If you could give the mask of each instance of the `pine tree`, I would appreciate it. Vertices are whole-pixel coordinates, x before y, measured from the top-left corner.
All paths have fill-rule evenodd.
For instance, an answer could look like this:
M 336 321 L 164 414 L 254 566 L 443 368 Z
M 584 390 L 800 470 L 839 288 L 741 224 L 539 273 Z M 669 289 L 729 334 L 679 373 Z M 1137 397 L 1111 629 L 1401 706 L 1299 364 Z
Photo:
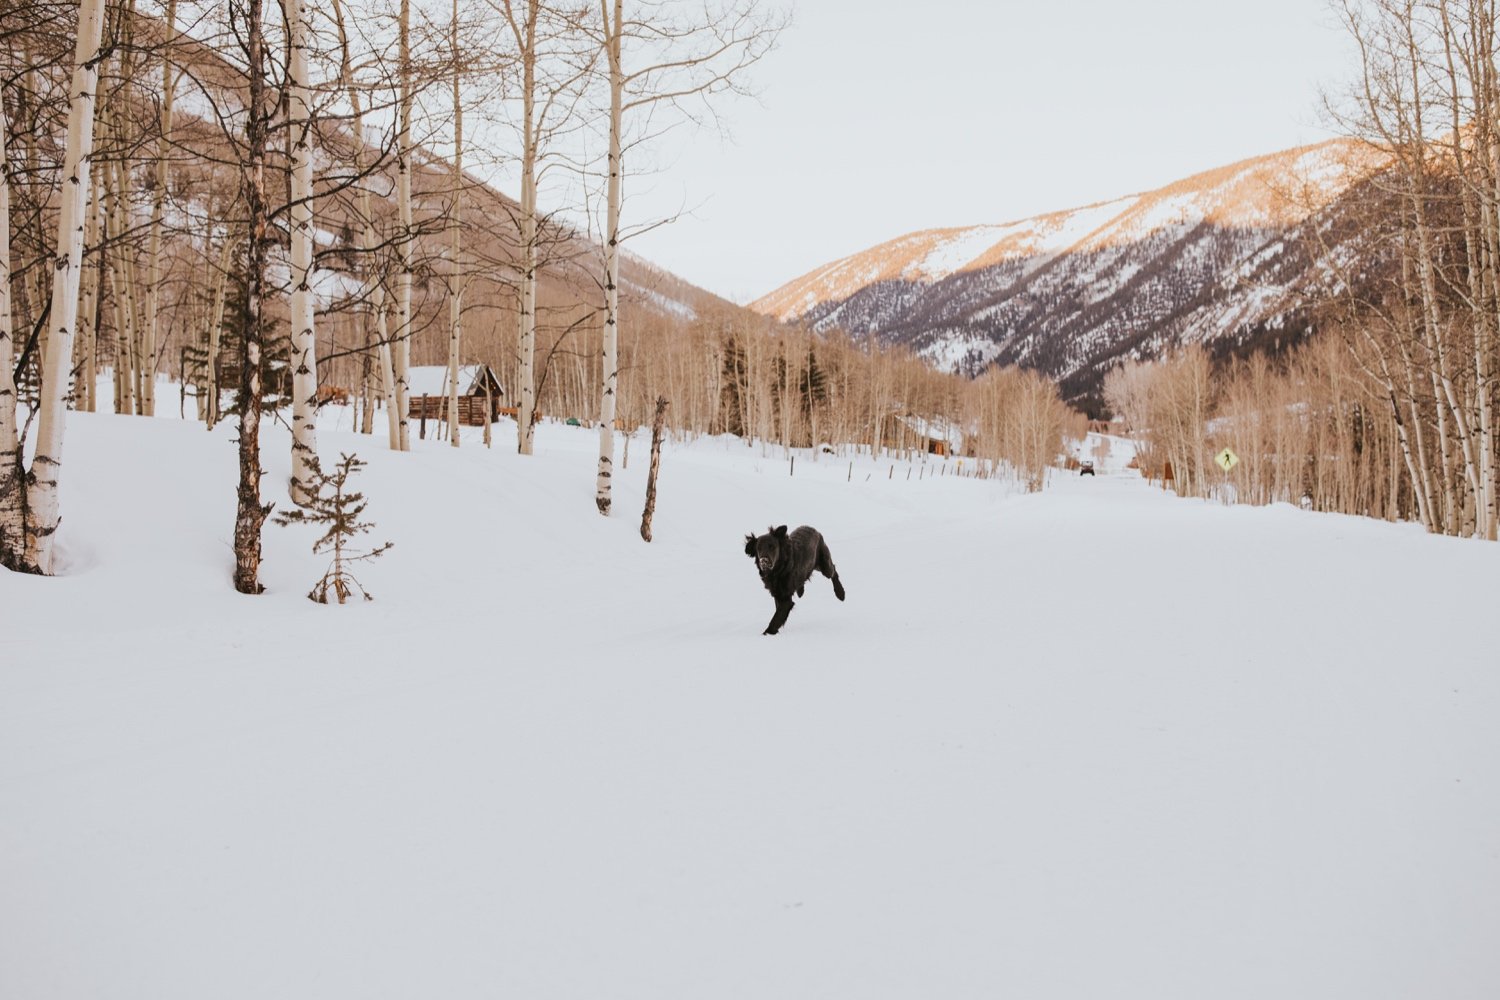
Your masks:
M 348 491 L 348 478 L 367 464 L 351 454 L 342 453 L 335 471 L 325 474 L 316 456 L 309 460 L 310 474 L 307 483 L 311 487 L 303 507 L 275 515 L 274 520 L 278 525 L 304 524 L 327 525 L 327 530 L 313 545 L 313 553 L 333 552 L 333 560 L 327 571 L 307 595 L 317 603 L 329 603 L 330 592 L 341 605 L 357 592 L 367 600 L 373 599 L 347 568 L 352 563 L 373 560 L 392 547 L 393 543 L 387 542 L 364 552 L 353 551 L 348 548 L 350 541 L 374 527 L 373 523 L 359 521 L 367 503 L 362 493 Z
M 262 411 L 278 411 L 291 405 L 293 392 L 292 367 L 292 340 L 288 329 L 280 324 L 268 324 L 262 329 L 258 371 Z M 221 385 L 239 387 L 241 378 L 240 368 L 245 327 L 245 310 L 248 288 L 245 274 L 237 271 L 229 277 L 218 354 L 220 369 L 218 376 Z M 238 392 L 228 412 L 237 416 L 243 409 L 244 397 Z
M 713 432 L 745 437 L 748 432 L 745 399 L 748 387 L 749 371 L 746 355 L 742 345 L 737 338 L 730 336 L 723 346 L 722 358 L 721 386 L 717 422 Z

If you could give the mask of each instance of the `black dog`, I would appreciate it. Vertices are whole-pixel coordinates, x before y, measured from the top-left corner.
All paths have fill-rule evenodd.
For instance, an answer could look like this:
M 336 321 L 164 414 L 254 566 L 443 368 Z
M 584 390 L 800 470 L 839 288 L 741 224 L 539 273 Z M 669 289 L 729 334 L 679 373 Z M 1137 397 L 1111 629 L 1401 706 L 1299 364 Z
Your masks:
M 766 535 L 746 534 L 745 554 L 755 559 L 762 582 L 775 600 L 777 610 L 763 634 L 775 635 L 785 623 L 793 607 L 793 594 L 802 598 L 806 582 L 815 569 L 831 579 L 836 597 L 842 602 L 845 598 L 845 591 L 826 544 L 819 532 L 809 526 L 800 526 L 789 534 L 786 525 L 770 529 Z

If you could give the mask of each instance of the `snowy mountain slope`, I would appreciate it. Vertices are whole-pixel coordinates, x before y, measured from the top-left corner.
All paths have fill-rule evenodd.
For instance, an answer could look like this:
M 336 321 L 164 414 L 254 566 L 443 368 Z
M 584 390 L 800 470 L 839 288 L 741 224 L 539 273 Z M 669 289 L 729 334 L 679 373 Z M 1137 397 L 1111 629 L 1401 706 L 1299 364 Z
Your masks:
M 358 607 L 318 608 L 302 596 L 321 568 L 304 531 L 268 528 L 263 597 L 229 589 L 234 463 L 232 428 L 70 413 L 63 577 L 0 577 L 0 996 L 6 1000 L 360 998 L 985 997 L 1262 1000 L 1266 997 L 1487 1000 L 1499 993 L 1500 674 L 1475 622 L 1489 620 L 1500 548 L 1349 517 L 1176 500 L 1129 475 L 1060 476 L 1043 495 L 1014 496 L 1000 484 L 870 463 L 771 455 L 728 438 L 667 446 L 653 545 L 636 536 L 645 451 L 617 472 L 617 518 L 594 513 L 591 433 L 544 422 L 535 458 L 428 440 L 399 455 L 324 421 L 323 451 L 359 450 L 375 533 L 397 546 L 360 574 L 378 600 Z M 817 576 L 780 637 L 760 636 L 772 608 L 740 547 L 743 532 L 805 520 L 824 530 L 850 594 L 840 605 Z M 288 436 L 266 426 L 267 484 L 286 482 Z
M 1350 142 L 1334 141 L 1241 162 L 1192 177 L 1153 192 L 1000 226 L 930 231 L 903 237 L 821 268 L 752 303 L 752 308 L 784 321 L 806 321 L 819 328 L 836 327 L 886 343 L 908 343 L 941 367 L 974 373 L 992 362 L 1024 364 L 1056 376 L 1074 396 L 1094 390 L 1105 369 L 1127 354 L 1150 356 L 1175 343 L 1242 337 L 1268 325 L 1295 324 L 1309 263 L 1292 237 L 1297 227 L 1341 198 L 1375 164 L 1369 152 Z M 1297 270 L 1273 274 L 1286 256 L 1295 259 Z

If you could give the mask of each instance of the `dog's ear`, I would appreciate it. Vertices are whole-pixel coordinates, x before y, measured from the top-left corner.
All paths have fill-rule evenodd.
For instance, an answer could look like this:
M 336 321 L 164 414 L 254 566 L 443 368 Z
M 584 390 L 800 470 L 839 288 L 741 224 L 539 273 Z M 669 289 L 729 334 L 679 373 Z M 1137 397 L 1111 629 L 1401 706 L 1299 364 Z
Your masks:
M 782 525 L 774 529 L 774 534 L 778 536 L 778 538 L 785 539 L 787 536 L 788 529 L 786 525 Z
M 756 536 L 752 534 L 746 534 L 745 555 L 754 557 L 756 553 Z

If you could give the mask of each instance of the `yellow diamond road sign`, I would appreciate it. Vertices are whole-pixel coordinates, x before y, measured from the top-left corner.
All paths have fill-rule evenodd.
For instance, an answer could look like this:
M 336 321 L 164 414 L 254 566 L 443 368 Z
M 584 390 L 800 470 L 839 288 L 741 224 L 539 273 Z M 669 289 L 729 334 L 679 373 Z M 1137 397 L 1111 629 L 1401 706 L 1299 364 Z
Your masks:
M 1239 462 L 1238 456 L 1229 448 L 1225 447 L 1215 458 L 1215 462 L 1227 473 Z

